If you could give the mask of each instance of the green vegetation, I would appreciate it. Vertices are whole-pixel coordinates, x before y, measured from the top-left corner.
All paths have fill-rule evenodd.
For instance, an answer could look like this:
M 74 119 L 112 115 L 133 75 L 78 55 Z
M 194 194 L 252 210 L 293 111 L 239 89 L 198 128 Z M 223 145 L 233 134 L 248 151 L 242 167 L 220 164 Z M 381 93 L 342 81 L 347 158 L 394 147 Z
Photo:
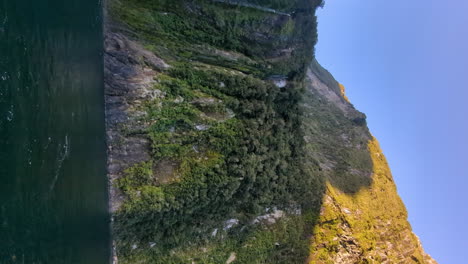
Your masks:
M 303 92 L 303 77 L 307 63 L 313 57 L 312 48 L 316 40 L 316 18 L 303 12 L 293 18 L 260 11 L 255 9 L 206 1 L 143 1 L 123 0 L 112 2 L 111 9 L 114 17 L 151 51 L 163 58 L 173 67 L 158 76 L 154 91 L 161 96 L 145 102 L 139 111 L 146 113 L 139 121 L 148 124 L 146 131 L 134 131 L 146 135 L 151 140 L 152 160 L 127 169 L 124 176 L 116 184 L 128 198 L 116 215 L 114 225 L 120 262 L 129 264 L 141 259 L 157 263 L 182 263 L 194 258 L 200 263 L 224 263 L 232 251 L 236 252 L 238 261 L 243 260 L 247 263 L 301 263 L 307 256 L 307 237 L 312 225 L 306 218 L 312 211 L 312 205 L 303 199 L 318 196 L 314 192 L 319 189 L 312 177 L 304 177 L 303 156 L 303 136 L 301 130 L 299 101 Z M 270 207 L 289 208 L 302 208 L 304 216 L 287 216 L 273 225 L 250 224 L 253 219 Z M 274 74 L 288 76 L 289 83 L 286 89 L 280 89 L 264 78 Z M 228 230 L 223 230 L 223 222 L 231 218 L 239 219 L 239 225 Z M 304 0 L 303 6 L 313 12 L 315 5 Z M 292 49 L 286 56 L 280 51 L 288 48 Z M 218 236 L 212 237 L 213 230 L 221 230 Z M 203 254 L 202 247 L 210 248 L 209 253 Z
M 159 252 L 160 256 L 167 255 L 173 248 L 183 246 L 194 246 L 186 242 L 202 241 L 225 220 L 235 216 L 245 224 L 264 211 L 266 207 L 277 206 L 287 207 L 309 204 L 301 198 L 315 196 L 312 192 L 316 189 L 311 180 L 305 177 L 301 167 L 303 138 L 300 131 L 298 100 L 302 87 L 299 83 L 287 90 L 277 88 L 273 84 L 242 74 L 233 74 L 207 68 L 190 67 L 186 64 L 182 64 L 157 77 L 159 82 L 155 87 L 163 96 L 146 102 L 143 110 L 148 113 L 141 122 L 152 124 L 146 132 L 152 143 L 153 162 L 138 164 L 126 171 L 126 176 L 118 180 L 118 187 L 129 197 L 116 218 L 115 227 L 118 231 L 121 254 L 131 256 L 131 247 L 135 242 L 147 244 L 158 240 L 158 246 L 151 252 Z M 178 165 L 169 176 L 173 180 L 161 185 L 160 172 L 155 164 L 166 160 Z
M 224 263 L 231 252 L 236 252 L 238 261 L 245 263 L 302 263 L 308 253 L 307 243 L 312 224 L 312 206 L 307 200 L 316 196 L 317 182 L 311 177 L 304 177 L 305 173 L 303 165 L 304 149 L 299 102 L 303 91 L 303 77 L 307 63 L 313 57 L 312 48 L 316 40 L 316 18 L 310 15 L 318 4 L 301 0 L 302 8 L 311 11 L 307 15 L 302 11 L 295 17 L 281 16 L 249 8 L 208 1 L 145 1 L 122 0 L 111 2 L 111 11 L 116 21 L 132 31 L 139 42 L 171 65 L 169 70 L 158 75 L 154 90 L 159 96 L 145 102 L 139 111 L 146 113 L 139 121 L 148 124 L 146 131 L 134 131 L 146 135 L 151 140 L 152 160 L 129 168 L 116 183 L 128 198 L 115 217 L 114 225 L 120 262 L 127 263 L 143 260 L 153 263 L 184 263 L 191 259 L 197 259 L 196 263 Z M 303 216 L 289 215 L 272 225 L 250 224 L 253 219 L 272 207 L 288 209 L 302 208 Z M 289 83 L 286 89 L 280 89 L 264 79 L 272 74 L 288 76 Z M 239 225 L 223 231 L 223 222 L 231 218 L 239 219 Z M 280 50 L 293 48 L 290 54 L 283 55 Z M 217 236 L 212 235 L 213 230 L 220 230 Z M 288 1 L 277 1 L 274 5 Z
M 198 61 L 235 69 L 260 77 L 264 77 L 270 74 L 276 74 L 293 75 L 303 71 L 304 67 L 312 60 L 313 56 L 311 49 L 317 40 L 316 25 L 316 18 L 312 14 L 321 1 L 317 0 L 278 1 L 272 6 L 283 5 L 294 5 L 298 11 L 293 17 L 281 16 L 255 9 L 206 0 L 189 1 L 175 0 L 145 0 L 141 1 L 131 0 L 114 0 L 111 4 L 111 9 L 114 16 L 134 33 L 136 37 L 146 44 L 148 48 L 166 60 L 193 61 Z M 292 54 L 274 63 L 270 63 L 269 59 L 279 57 L 281 50 L 293 48 Z M 227 56 L 214 52 L 213 48 L 230 51 Z M 231 52 L 237 52 L 247 56 L 238 58 Z
M 280 220 L 273 224 L 256 227 L 248 227 L 240 231 L 239 229 L 231 230 L 228 237 L 217 236 L 205 241 L 185 247 L 180 247 L 172 250 L 172 253 L 161 255 L 155 248 L 142 250 L 136 249 L 132 255 L 125 260 L 129 263 L 144 263 L 167 264 L 192 263 L 192 261 L 198 264 L 225 263 L 232 253 L 235 253 L 236 259 L 236 263 L 266 264 L 270 263 L 287 264 L 302 264 L 308 255 L 308 237 L 303 236 L 304 233 L 308 232 L 307 228 L 311 226 L 310 217 L 293 216 L 289 218 Z

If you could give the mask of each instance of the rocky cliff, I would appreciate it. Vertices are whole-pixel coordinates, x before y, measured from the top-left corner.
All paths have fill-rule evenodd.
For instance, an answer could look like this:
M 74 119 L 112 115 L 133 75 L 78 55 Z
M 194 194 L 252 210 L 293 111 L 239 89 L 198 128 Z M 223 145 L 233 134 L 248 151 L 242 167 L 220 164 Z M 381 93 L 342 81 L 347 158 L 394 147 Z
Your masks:
M 414 235 L 408 222 L 406 209 L 398 195 L 389 167 L 376 139 L 371 136 L 365 123 L 365 117 L 354 109 L 345 96 L 343 86 L 335 81 L 332 76 L 315 61 L 307 72 L 306 80 L 308 86 L 303 103 L 305 107 L 304 127 L 306 138 L 309 160 L 316 160 L 320 167 L 319 171 L 325 182 L 325 189 L 319 219 L 314 228 L 309 259 L 309 263 L 437 263 L 424 252 L 418 238 Z
M 383 154 L 367 129 L 365 115 L 354 109 L 344 94 L 344 88 L 314 60 L 313 48 L 317 39 L 315 9 L 323 3 L 318 0 L 273 0 L 227 1 L 215 0 L 109 0 L 106 4 L 105 43 L 105 78 L 110 190 L 115 263 L 435 263 L 423 250 L 406 219 L 406 211 L 398 195 Z

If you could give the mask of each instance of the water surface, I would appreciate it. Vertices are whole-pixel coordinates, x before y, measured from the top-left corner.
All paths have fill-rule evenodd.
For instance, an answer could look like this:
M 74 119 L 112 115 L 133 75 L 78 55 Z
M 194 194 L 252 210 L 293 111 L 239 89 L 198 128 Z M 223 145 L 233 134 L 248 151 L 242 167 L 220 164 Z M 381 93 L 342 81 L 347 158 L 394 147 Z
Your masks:
M 103 93 L 102 38 L 101 4 L 99 0 L 0 0 L 0 263 L 55 264 L 98 264 L 109 263 L 109 243 L 107 206 L 105 138 Z

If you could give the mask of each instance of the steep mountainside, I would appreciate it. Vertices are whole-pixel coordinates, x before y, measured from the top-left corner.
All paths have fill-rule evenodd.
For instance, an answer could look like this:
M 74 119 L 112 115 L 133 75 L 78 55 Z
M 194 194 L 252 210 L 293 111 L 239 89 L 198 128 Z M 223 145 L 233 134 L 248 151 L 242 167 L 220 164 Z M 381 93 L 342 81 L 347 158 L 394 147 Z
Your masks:
M 429 256 L 425 255 L 406 219 L 406 211 L 396 192 L 388 167 L 375 139 L 368 132 L 364 115 L 354 109 L 343 94 L 344 90 L 314 59 L 313 48 L 317 39 L 315 9 L 321 4 L 321 0 L 252 0 L 248 1 L 200 0 L 108 0 L 106 5 L 105 74 L 107 125 L 109 152 L 110 206 L 113 217 L 114 253 L 115 263 L 327 263 L 433 263 Z
M 325 182 L 325 191 L 319 219 L 314 228 L 309 259 L 309 263 L 436 263 L 429 255 L 425 254 L 418 239 L 412 232 L 408 222 L 406 209 L 398 195 L 389 167 L 376 139 L 371 136 L 365 124 L 365 117 L 356 111 L 344 94 L 344 87 L 335 81 L 330 74 L 314 61 L 308 71 L 306 79 L 308 86 L 303 103 L 305 108 L 304 128 L 306 137 L 308 159 L 318 161 L 320 168 L 320 172 Z

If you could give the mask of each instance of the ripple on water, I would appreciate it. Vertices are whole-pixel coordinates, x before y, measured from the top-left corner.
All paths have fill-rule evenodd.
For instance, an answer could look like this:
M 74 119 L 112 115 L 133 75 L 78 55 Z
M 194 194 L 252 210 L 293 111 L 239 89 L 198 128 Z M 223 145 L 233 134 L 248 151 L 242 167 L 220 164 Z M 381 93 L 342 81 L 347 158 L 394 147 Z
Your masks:
M 21 263 L 68 264 L 97 264 L 108 263 L 110 253 L 108 232 L 105 130 L 104 114 L 101 17 L 102 7 L 99 0 L 36 1 L 32 0 L 0 0 L 0 264 Z

